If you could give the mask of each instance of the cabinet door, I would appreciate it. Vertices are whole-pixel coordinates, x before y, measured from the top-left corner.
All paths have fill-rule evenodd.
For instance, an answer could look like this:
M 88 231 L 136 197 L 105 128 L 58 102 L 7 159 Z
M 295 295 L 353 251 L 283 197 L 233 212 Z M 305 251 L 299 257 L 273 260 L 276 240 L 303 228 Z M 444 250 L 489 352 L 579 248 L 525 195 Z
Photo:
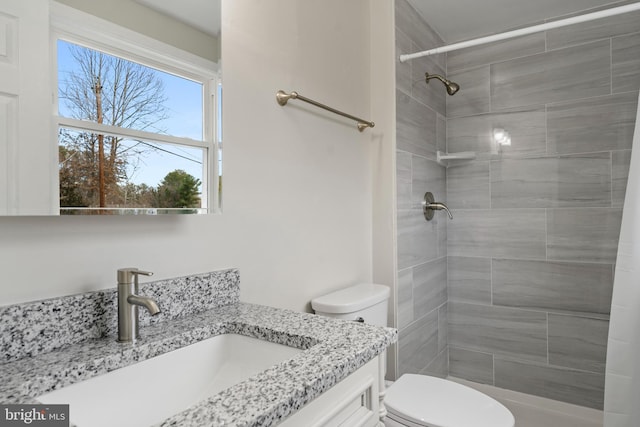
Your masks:
M 378 356 L 309 403 L 281 423 L 279 427 L 295 427 L 303 425 L 307 427 L 371 427 L 379 425 L 379 366 Z

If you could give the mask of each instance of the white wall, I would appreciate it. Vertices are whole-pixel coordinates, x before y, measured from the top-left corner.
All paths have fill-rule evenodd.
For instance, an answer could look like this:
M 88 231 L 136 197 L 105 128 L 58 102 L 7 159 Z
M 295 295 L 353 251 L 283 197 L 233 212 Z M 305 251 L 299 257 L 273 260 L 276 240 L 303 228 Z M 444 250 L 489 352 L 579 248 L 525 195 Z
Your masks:
M 220 57 L 220 40 L 179 21 L 169 17 L 132 0 L 54 0 L 60 3 L 64 4 L 138 32 L 217 63 Z
M 370 78 L 370 11 L 369 0 L 328 0 L 324 2 L 292 0 L 236 0 L 223 2 L 224 142 L 224 214 L 182 217 L 0 217 L 0 305 L 114 286 L 116 268 L 134 266 L 156 272 L 154 278 L 160 279 L 231 267 L 241 269 L 241 300 L 304 311 L 311 298 L 357 281 L 372 281 L 372 182 L 383 180 L 372 166 L 373 149 L 388 145 L 391 132 L 383 126 L 359 134 L 351 122 L 292 101 L 284 108 L 275 102 L 276 90 L 295 91 L 367 119 L 371 113 Z
M 373 133 L 373 220 L 373 281 L 391 286 L 392 290 L 389 305 L 388 326 L 397 327 L 397 282 L 396 205 L 396 112 L 395 64 L 397 59 L 395 45 L 395 25 L 394 2 L 382 2 L 374 0 L 371 4 L 371 99 L 372 117 L 376 118 L 376 127 Z M 396 379 L 396 363 L 397 351 L 395 346 L 387 350 L 387 378 Z

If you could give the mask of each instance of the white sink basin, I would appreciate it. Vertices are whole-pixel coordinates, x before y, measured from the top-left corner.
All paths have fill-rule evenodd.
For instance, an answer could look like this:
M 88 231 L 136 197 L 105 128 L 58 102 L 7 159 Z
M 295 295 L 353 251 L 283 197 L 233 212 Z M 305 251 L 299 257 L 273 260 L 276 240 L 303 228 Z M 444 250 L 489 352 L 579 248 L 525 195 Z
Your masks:
M 141 427 L 155 424 L 193 405 L 278 363 L 291 358 L 303 350 L 240 335 L 226 334 L 210 338 L 186 347 L 66 387 L 40 396 L 37 399 L 46 404 L 70 404 L 70 421 L 80 427 L 127 427 Z

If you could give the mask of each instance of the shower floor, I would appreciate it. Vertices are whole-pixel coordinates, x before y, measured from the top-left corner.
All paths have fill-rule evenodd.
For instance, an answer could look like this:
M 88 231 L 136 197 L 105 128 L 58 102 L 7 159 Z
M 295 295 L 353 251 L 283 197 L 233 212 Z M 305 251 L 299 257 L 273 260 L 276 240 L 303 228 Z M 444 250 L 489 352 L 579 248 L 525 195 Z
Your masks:
M 516 419 L 515 427 L 603 427 L 603 412 L 601 411 L 544 398 L 476 383 L 456 378 L 449 377 L 449 379 L 476 389 L 492 397 L 500 402 L 510 410 Z

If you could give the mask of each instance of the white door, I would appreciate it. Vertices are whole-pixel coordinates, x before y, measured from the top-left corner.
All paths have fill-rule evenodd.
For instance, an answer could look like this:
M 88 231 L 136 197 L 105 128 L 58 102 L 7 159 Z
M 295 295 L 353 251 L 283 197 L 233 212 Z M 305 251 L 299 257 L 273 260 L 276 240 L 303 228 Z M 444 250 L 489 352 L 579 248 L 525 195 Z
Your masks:
M 57 213 L 57 146 L 51 126 L 52 100 L 50 63 L 49 18 L 49 0 L 0 0 L 0 215 L 45 215 Z

